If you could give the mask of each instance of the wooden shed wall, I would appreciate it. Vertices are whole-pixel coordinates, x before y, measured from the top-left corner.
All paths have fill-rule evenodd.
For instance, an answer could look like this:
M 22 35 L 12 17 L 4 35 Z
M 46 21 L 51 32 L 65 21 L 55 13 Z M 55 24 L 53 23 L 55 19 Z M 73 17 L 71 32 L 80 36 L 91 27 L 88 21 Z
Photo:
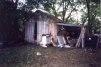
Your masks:
M 42 35 L 45 34 L 49 34 L 49 19 L 47 18 L 38 17 L 40 18 L 37 20 L 37 41 L 40 42 L 41 42 Z
M 53 42 L 56 43 L 57 41 L 57 26 L 56 21 L 52 20 L 50 20 L 49 27 L 49 31 L 53 39 Z
M 38 36 L 37 37 L 37 40 L 36 38 L 37 43 L 40 43 L 42 40 L 42 35 L 49 34 L 51 34 L 55 41 L 56 41 L 57 31 L 57 27 L 56 22 L 52 17 L 51 19 L 49 15 L 48 17 L 48 15 L 41 12 L 40 14 L 40 12 L 36 13 L 35 11 L 35 16 L 34 14 L 33 18 L 30 18 L 29 21 L 26 22 L 25 27 L 25 40 L 29 42 L 34 43 L 35 41 L 35 40 L 34 36 Z M 38 28 L 35 28 L 35 22 L 37 26 L 36 27 Z M 38 34 L 36 35 L 35 34 L 35 32 Z M 34 31 L 36 30 L 38 31 Z
M 40 39 L 42 39 L 42 35 L 50 34 L 54 39 L 56 42 L 57 32 L 57 28 L 56 21 L 52 19 L 45 17 L 44 18 L 40 17 L 38 21 L 37 19 L 37 40 L 39 43 L 43 40 Z
M 35 20 L 31 18 L 32 19 L 28 19 L 30 20 L 26 22 L 25 25 L 25 40 L 29 42 L 34 43 L 35 40 L 34 37 L 35 23 Z

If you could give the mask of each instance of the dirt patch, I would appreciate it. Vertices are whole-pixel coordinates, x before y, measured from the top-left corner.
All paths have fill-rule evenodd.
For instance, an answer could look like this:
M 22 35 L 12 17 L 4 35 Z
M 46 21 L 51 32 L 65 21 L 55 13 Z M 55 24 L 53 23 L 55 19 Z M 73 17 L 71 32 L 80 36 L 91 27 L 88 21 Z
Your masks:
M 28 45 L 19 47 L 15 47 L 3 49 L 0 49 L 0 67 L 101 67 L 101 56 L 100 58 L 101 54 L 101 49 L 82 49 L 68 48 L 70 49 L 62 48 L 63 49 L 54 47 L 45 48 L 38 46 L 30 45 L 30 44 Z

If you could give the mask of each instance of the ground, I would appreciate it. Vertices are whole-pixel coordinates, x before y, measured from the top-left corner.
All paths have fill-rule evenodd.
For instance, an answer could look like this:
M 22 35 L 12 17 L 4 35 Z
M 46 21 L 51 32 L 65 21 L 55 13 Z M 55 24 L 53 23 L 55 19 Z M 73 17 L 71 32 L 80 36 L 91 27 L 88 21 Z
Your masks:
M 94 49 L 88 48 L 90 49 L 84 48 L 85 49 L 77 48 L 68 48 L 70 49 L 64 48 L 60 48 L 52 47 L 44 48 L 39 46 L 35 46 L 35 44 L 31 45 L 33 44 L 29 44 L 29 45 L 15 47 L 11 47 L 2 49 L 0 49 L 0 67 L 101 67 L 101 49 Z

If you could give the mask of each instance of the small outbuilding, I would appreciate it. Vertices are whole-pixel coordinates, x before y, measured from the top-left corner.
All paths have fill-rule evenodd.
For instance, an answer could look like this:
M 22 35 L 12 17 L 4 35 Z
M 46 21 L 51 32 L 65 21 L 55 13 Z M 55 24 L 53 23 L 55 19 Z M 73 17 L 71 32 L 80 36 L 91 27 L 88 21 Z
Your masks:
M 27 42 L 34 43 L 36 42 L 40 44 L 42 43 L 42 37 L 43 39 L 45 35 L 46 36 L 49 38 L 51 35 L 51 39 L 54 41 L 54 45 L 57 41 L 57 27 L 56 23 L 58 20 L 54 17 L 50 15 L 39 10 L 35 11 L 37 12 L 34 12 L 33 16 L 25 23 L 25 39 Z

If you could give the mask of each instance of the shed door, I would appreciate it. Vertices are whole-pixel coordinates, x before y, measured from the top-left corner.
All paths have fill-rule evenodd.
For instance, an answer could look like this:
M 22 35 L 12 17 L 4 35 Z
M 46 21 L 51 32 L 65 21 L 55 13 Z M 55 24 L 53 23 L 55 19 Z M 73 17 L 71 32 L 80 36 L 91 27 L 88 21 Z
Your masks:
M 35 22 L 35 24 L 34 28 L 35 26 L 34 31 L 34 40 L 37 40 L 37 22 Z

